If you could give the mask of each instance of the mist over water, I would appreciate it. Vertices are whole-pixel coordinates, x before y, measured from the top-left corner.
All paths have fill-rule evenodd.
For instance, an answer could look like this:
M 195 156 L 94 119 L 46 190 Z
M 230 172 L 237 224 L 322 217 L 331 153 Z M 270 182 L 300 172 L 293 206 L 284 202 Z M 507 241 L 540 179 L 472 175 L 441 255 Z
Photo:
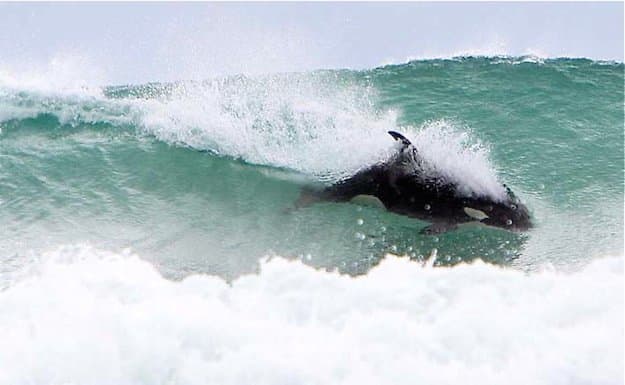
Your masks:
M 336 70 L 266 75 L 240 75 L 179 82 L 97 86 L 86 81 L 66 82 L 45 74 L 0 73 L 0 306 L 0 330 L 8 330 L 7 348 L 0 349 L 0 383 L 241 383 L 374 383 L 396 379 L 399 384 L 419 374 L 425 383 L 456 383 L 460 377 L 471 383 L 615 383 L 623 382 L 623 265 L 623 64 L 579 59 L 539 59 L 528 57 L 466 57 L 418 61 L 360 71 Z M 428 171 L 458 184 L 464 193 L 500 197 L 506 182 L 529 208 L 537 227 L 526 233 L 514 233 L 470 225 L 435 237 L 418 234 L 427 223 L 370 207 L 325 202 L 294 210 L 302 186 L 329 184 L 390 156 L 398 149 L 387 130 L 403 132 L 416 146 Z M 36 362 L 28 358 L 35 352 L 50 359 Z M 54 74 L 64 74 L 66 64 L 57 64 Z M 106 364 L 96 365 L 97 357 L 109 357 Z M 318 362 L 314 371 L 303 362 Z

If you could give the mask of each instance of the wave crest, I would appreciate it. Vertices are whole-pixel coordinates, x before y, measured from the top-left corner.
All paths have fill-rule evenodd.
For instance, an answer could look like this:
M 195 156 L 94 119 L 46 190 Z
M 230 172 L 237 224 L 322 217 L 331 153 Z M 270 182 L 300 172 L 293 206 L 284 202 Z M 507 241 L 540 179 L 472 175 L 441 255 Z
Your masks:
M 329 71 L 304 74 L 287 74 L 258 77 L 237 76 L 207 81 L 106 88 L 100 95 L 74 93 L 18 92 L 0 87 L 0 121 L 31 118 L 44 114 L 54 115 L 61 125 L 97 124 L 102 123 L 134 129 L 168 143 L 185 146 L 243 160 L 249 163 L 294 170 L 330 182 L 349 176 L 361 168 L 384 160 L 394 151 L 393 142 L 386 132 L 397 128 L 399 112 L 392 109 L 377 107 L 378 95 L 376 89 L 355 73 L 347 71 Z M 488 149 L 472 136 L 470 130 L 445 120 L 424 122 L 420 127 L 406 126 L 399 129 L 409 135 L 430 167 L 424 171 L 442 176 L 458 185 L 462 195 L 486 195 L 498 199 L 505 195 L 488 157 Z

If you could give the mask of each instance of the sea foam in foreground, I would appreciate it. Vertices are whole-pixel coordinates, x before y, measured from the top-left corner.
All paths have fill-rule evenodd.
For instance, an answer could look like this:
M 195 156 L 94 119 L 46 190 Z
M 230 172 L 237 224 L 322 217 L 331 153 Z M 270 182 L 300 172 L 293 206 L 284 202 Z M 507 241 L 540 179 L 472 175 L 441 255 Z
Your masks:
M 217 277 L 196 274 L 177 282 L 163 279 L 152 265 L 129 252 L 113 253 L 84 245 L 65 246 L 39 255 L 34 263 L 12 277 L 13 283 L 0 293 L 0 329 L 3 335 L 0 353 L 0 384 L 416 384 L 619 384 L 623 382 L 623 258 L 598 258 L 576 273 L 560 273 L 548 269 L 528 274 L 479 262 L 448 268 L 434 268 L 389 255 L 367 275 L 355 278 L 321 271 L 279 257 L 263 262 L 260 274 L 241 277 L 229 284 Z

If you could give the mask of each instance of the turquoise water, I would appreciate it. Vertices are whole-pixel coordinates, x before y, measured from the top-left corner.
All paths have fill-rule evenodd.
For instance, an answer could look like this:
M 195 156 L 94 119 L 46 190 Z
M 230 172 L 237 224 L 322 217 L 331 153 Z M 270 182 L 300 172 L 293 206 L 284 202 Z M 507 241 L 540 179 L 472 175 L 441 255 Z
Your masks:
M 0 304 L 0 329 L 9 330 L 8 350 L 0 350 L 0 360 L 9 363 L 0 383 L 226 383 L 246 381 L 244 377 L 228 377 L 229 369 L 245 364 L 261 383 L 358 383 L 367 373 L 380 380 L 413 378 L 415 369 L 432 383 L 456 383 L 446 365 L 447 356 L 465 378 L 480 378 L 482 383 L 623 383 L 622 312 L 624 64 L 583 59 L 550 59 L 495 57 L 424 60 L 361 71 L 338 70 L 158 83 L 69 89 L 3 79 L 0 83 Z M 303 186 L 328 184 L 387 157 L 394 149 L 388 129 L 405 133 L 432 164 L 478 192 L 505 182 L 530 209 L 536 227 L 523 234 L 470 225 L 436 236 L 418 234 L 427 223 L 371 207 L 329 202 L 293 209 Z M 397 355 L 405 358 L 375 372 L 367 362 Z M 44 366 L 27 359 L 33 350 L 52 357 Z M 72 361 L 95 366 L 93 376 L 71 365 Z M 309 373 L 299 363 L 317 361 L 319 372 Z M 99 361 L 101 355 L 111 357 L 115 372 Z M 479 260 L 505 267 L 459 264 Z M 350 345 L 372 356 L 350 356 Z M 447 270 L 422 266 L 454 266 Z
M 181 276 L 196 270 L 232 278 L 255 270 L 261 257 L 274 254 L 303 259 L 306 263 L 356 274 L 365 272 L 389 252 L 421 259 L 436 248 L 442 265 L 477 258 L 525 267 L 544 261 L 565 265 L 605 254 L 618 254 L 623 247 L 623 65 L 579 59 L 559 59 L 536 62 L 515 58 L 469 58 L 453 60 L 426 60 L 362 71 L 330 71 L 249 78 L 245 76 L 195 82 L 105 87 L 95 94 L 5 87 L 0 94 L 2 113 L 0 188 L 3 236 L 0 249 L 5 257 L 64 242 L 86 241 L 99 245 L 144 251 L 168 273 Z M 429 132 L 421 141 L 436 147 L 441 163 L 466 151 L 475 153 L 480 170 L 460 170 L 468 176 L 487 168 L 497 179 L 512 186 L 533 213 L 537 227 L 524 235 L 485 228 L 464 228 L 434 238 L 417 234 L 427 224 L 372 208 L 327 203 L 288 212 L 304 184 L 328 182 L 381 158 L 379 154 L 394 143 L 385 133 L 390 128 L 412 135 Z

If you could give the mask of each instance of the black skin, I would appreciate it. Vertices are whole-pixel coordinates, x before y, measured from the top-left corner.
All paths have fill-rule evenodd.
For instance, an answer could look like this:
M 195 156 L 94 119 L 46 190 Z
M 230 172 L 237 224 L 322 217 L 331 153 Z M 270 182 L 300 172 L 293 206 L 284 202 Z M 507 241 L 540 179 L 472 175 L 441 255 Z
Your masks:
M 299 203 L 311 202 L 319 200 L 346 202 L 359 195 L 367 195 L 376 197 L 382 202 L 386 209 L 392 212 L 430 222 L 431 225 L 421 231 L 426 234 L 438 234 L 456 228 L 458 224 L 476 222 L 512 231 L 525 231 L 532 227 L 528 208 L 520 202 L 508 187 L 504 185 L 508 194 L 503 202 L 498 202 L 486 197 L 462 197 L 457 195 L 455 185 L 436 178 L 428 178 L 418 171 L 419 158 L 415 147 L 401 134 L 391 131 L 388 133 L 403 144 L 401 150 L 386 162 L 374 165 L 359 172 L 320 191 L 305 190 L 302 194 Z M 467 214 L 466 208 L 481 211 L 489 217 L 480 220 Z

